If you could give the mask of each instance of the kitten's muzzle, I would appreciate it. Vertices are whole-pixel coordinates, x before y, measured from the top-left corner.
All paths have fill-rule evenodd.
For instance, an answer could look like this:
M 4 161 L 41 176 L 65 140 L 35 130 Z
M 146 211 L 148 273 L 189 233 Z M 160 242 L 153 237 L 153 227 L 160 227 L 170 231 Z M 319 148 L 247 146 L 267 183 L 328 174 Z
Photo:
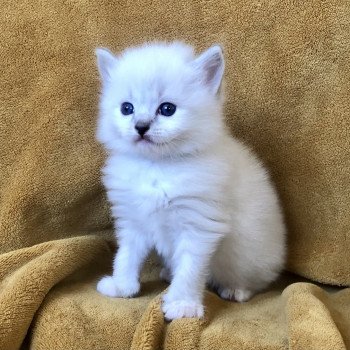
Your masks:
M 148 123 L 141 122 L 137 122 L 135 126 L 135 128 L 140 136 L 143 137 L 145 134 L 150 128 L 150 124 Z

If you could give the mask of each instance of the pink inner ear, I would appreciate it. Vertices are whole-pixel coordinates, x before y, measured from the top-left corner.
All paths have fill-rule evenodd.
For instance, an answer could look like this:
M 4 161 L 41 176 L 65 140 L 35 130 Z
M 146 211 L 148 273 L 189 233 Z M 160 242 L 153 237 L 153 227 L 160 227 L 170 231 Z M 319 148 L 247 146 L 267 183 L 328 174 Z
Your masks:
M 213 46 L 200 55 L 195 61 L 195 65 L 199 68 L 203 75 L 202 74 L 203 83 L 208 86 L 212 93 L 216 94 L 218 92 L 221 82 L 224 70 L 224 60 L 220 46 Z
M 206 62 L 205 69 L 207 74 L 206 77 L 206 83 L 209 84 L 213 83 L 219 70 L 221 66 L 221 57 L 219 54 L 215 54 L 215 55 L 211 57 L 209 61 Z
M 117 59 L 113 54 L 112 52 L 107 49 L 103 48 L 96 48 L 95 52 L 97 56 L 97 64 L 100 74 L 102 81 L 106 81 L 110 78 L 110 74 L 111 70 L 115 67 L 117 60 Z

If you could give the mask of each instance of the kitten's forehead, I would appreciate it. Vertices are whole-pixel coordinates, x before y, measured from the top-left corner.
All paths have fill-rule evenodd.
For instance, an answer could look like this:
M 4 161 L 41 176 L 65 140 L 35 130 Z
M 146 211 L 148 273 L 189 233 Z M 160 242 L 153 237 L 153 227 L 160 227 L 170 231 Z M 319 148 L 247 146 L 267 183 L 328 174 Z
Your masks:
M 117 73 L 117 79 L 123 82 L 124 87 L 134 94 L 141 93 L 152 96 L 163 94 L 173 86 L 179 88 L 189 80 L 191 75 L 190 63 L 194 56 L 192 47 L 179 43 L 171 44 L 158 44 L 146 45 L 139 47 L 130 49 L 126 51 L 119 57 L 119 61 Z

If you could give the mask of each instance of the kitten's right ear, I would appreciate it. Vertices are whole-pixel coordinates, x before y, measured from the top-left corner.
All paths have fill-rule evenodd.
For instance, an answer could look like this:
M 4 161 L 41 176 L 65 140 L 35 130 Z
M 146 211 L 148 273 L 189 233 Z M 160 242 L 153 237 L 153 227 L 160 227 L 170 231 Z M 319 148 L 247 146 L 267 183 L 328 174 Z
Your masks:
M 97 63 L 98 69 L 103 83 L 109 80 L 111 76 L 111 71 L 116 67 L 118 60 L 114 55 L 112 52 L 105 48 L 98 48 L 94 51 L 97 57 Z

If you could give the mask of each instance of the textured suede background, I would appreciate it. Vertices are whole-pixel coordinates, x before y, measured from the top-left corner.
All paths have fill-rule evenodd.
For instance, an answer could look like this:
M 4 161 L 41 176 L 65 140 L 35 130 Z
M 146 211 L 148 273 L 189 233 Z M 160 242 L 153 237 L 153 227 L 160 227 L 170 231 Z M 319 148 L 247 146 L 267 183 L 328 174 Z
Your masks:
M 166 348 L 189 349 L 198 348 L 284 349 L 345 349 L 345 344 L 350 345 L 350 299 L 349 288 L 333 293 L 309 283 L 280 283 L 243 305 L 223 301 L 211 293 L 207 293 L 207 315 L 204 321 L 182 320 L 165 325 L 159 307 L 159 295 L 167 285 L 158 281 L 154 262 L 148 263 L 143 277 L 145 282 L 141 297 L 130 300 L 110 299 L 100 296 L 94 289 L 96 279 L 108 270 L 112 262 L 113 242 L 109 212 L 99 175 L 104 153 L 94 139 L 99 85 L 93 50 L 97 46 L 106 46 L 117 52 L 128 46 L 155 39 L 182 39 L 202 50 L 216 42 L 224 46 L 227 67 L 225 76 L 226 110 L 227 121 L 233 133 L 253 147 L 271 171 L 281 198 L 289 231 L 289 270 L 317 282 L 346 286 L 350 285 L 350 218 L 348 211 L 350 200 L 350 4 L 346 1 L 258 1 L 117 1 L 14 1 L 2 0 L 0 18 L 0 349 L 18 349 L 21 345 L 35 349 L 81 349 Z

